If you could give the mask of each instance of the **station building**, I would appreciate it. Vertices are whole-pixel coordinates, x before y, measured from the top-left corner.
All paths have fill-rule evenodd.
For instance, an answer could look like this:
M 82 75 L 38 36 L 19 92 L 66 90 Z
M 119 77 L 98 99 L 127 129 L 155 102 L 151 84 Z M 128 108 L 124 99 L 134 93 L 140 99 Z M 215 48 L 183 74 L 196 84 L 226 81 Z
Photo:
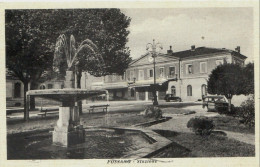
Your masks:
M 243 65 L 247 57 L 241 54 L 240 53 L 240 47 L 238 47 L 234 50 L 203 47 L 199 47 L 191 46 L 190 49 L 178 52 L 173 52 L 172 48 L 170 47 L 166 54 L 159 54 L 155 59 L 155 72 L 154 69 L 153 59 L 149 53 L 146 54 L 137 59 L 133 60 L 130 64 L 128 68 L 122 76 L 114 75 L 109 75 L 104 77 L 102 88 L 108 90 L 113 99 L 141 100 L 145 100 L 147 101 L 152 99 L 152 90 L 150 90 L 150 85 L 154 83 L 154 74 L 156 77 L 156 82 L 161 86 L 159 91 L 156 92 L 159 100 L 163 99 L 168 92 L 176 96 L 181 97 L 183 101 L 194 101 L 201 100 L 204 95 L 207 95 L 207 81 L 212 70 L 216 68 L 218 65 L 226 63 L 233 63 Z
M 158 99 L 163 100 L 166 94 L 170 93 L 181 98 L 184 101 L 196 101 L 202 99 L 202 96 L 207 95 L 207 81 L 212 70 L 216 68 L 218 65 L 226 63 L 233 63 L 243 65 L 247 57 L 240 53 L 240 47 L 238 47 L 234 50 L 214 48 L 190 46 L 192 47 L 187 50 L 177 52 L 173 52 L 172 48 L 168 49 L 166 54 L 159 54 L 155 59 L 155 72 L 154 69 L 153 59 L 149 53 L 145 54 L 131 62 L 129 66 L 124 73 L 124 75 L 108 75 L 104 77 L 95 77 L 86 72 L 82 72 L 81 84 L 81 88 L 94 90 L 103 89 L 108 89 L 110 100 L 141 100 L 148 101 L 152 99 L 152 91 L 150 85 L 154 83 L 154 74 L 156 77 L 156 83 L 160 84 L 160 88 L 157 92 Z M 16 78 L 11 76 L 6 73 L 6 98 L 7 106 L 23 106 L 23 83 Z M 39 84 L 37 89 L 62 89 L 64 86 L 63 81 L 59 80 L 49 80 Z M 36 103 L 42 104 L 45 100 L 37 98 Z

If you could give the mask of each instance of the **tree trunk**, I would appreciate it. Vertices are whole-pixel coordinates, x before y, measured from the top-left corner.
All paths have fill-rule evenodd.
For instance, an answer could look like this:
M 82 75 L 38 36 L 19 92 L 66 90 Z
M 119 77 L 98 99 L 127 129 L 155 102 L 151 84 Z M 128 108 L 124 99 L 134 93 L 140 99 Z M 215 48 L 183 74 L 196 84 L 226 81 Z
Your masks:
M 35 100 L 34 96 L 30 96 L 30 110 L 34 110 L 35 108 Z M 30 89 L 31 90 L 36 90 L 37 88 L 37 84 L 35 82 L 31 82 Z
M 26 93 L 28 90 L 28 82 L 23 82 L 24 86 L 24 121 L 28 121 L 29 119 L 29 108 L 27 102 L 27 98 Z
M 76 73 L 76 88 L 81 88 L 81 78 L 82 74 L 81 70 L 77 70 Z M 77 104 L 79 111 L 79 115 L 82 115 L 83 114 L 82 109 L 82 101 L 78 101 Z
M 228 98 L 228 111 L 231 112 L 231 98 Z

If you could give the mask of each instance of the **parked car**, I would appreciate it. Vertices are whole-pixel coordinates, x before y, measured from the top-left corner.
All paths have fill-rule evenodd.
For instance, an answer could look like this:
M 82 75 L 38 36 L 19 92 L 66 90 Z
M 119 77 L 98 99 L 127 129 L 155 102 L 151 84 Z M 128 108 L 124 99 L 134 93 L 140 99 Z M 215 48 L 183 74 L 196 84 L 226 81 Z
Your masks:
M 203 108 L 206 107 L 207 107 L 208 111 L 213 111 L 224 110 L 228 110 L 228 101 L 225 96 L 220 96 L 216 95 L 218 96 L 205 96 L 203 99 Z
M 172 101 L 180 102 L 183 100 L 179 97 L 175 96 L 172 94 L 166 94 L 165 98 L 163 99 L 167 102 Z

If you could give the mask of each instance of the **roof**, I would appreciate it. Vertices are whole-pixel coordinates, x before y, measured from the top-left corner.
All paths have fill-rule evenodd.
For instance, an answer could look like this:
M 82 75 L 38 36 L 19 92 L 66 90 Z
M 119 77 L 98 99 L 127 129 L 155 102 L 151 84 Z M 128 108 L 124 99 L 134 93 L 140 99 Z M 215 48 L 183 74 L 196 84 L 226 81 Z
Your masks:
M 129 65 L 133 64 L 144 57 L 148 55 L 148 53 L 145 53 L 145 54 L 135 59 L 131 59 L 133 60 L 129 63 Z
M 191 49 L 178 52 L 174 52 L 170 54 L 170 56 L 179 57 L 177 58 L 183 59 L 188 58 L 192 58 L 192 57 L 201 55 L 217 53 L 226 52 L 230 53 L 242 59 L 246 59 L 247 57 L 235 51 L 230 50 L 226 49 L 222 48 L 224 49 L 215 48 L 201 47 L 197 47 L 199 48 L 195 48 L 195 50 L 191 50 Z

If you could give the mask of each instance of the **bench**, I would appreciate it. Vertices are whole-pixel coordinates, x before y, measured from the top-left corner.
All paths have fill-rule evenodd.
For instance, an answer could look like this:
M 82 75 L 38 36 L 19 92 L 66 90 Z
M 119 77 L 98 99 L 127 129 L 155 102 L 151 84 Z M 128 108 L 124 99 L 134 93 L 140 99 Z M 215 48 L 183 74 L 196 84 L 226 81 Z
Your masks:
M 13 113 L 23 112 L 25 110 L 22 108 L 9 108 L 11 109 L 6 109 L 6 115 L 11 115 Z
M 41 111 L 39 112 L 42 112 L 37 114 L 43 116 L 41 117 L 46 117 L 48 113 L 48 115 L 58 114 L 60 112 L 56 110 L 58 109 L 41 109 Z
M 88 108 L 90 114 L 91 110 L 92 112 L 93 113 L 95 108 L 102 108 L 103 110 L 103 112 L 107 112 L 107 107 L 108 109 L 109 104 L 105 104 L 107 105 L 94 105 L 90 106 L 89 110 Z

